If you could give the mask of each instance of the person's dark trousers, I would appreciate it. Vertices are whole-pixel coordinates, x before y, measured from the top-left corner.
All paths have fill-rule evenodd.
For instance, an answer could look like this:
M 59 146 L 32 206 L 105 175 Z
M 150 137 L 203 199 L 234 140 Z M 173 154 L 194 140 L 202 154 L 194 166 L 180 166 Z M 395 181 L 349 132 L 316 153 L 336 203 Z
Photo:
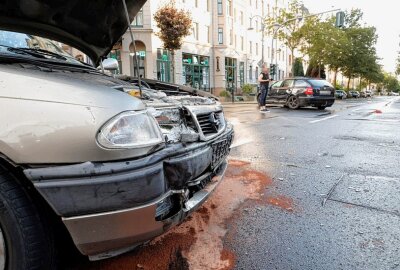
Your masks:
M 259 102 L 260 106 L 265 106 L 266 102 L 266 100 L 268 92 L 268 85 L 260 85 L 260 89 L 261 93 Z

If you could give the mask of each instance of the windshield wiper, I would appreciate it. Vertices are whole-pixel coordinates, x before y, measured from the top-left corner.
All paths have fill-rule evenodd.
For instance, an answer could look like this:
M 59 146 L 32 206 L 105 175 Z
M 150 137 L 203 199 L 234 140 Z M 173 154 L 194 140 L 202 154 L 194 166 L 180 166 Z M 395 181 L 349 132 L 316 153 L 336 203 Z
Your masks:
M 56 59 L 67 60 L 67 58 L 59 54 L 42 49 L 38 48 L 23 48 L 19 47 L 11 48 L 11 47 L 7 49 L 11 51 L 19 51 L 26 52 L 33 55 L 34 56 L 39 56 L 44 57 L 48 56 L 56 58 Z
M 53 52 L 48 51 L 43 49 L 35 48 L 31 48 L 13 47 L 5 45 L 0 45 L 0 46 L 8 49 L 6 50 L 14 53 L 30 55 L 36 57 L 46 59 L 49 57 L 50 57 L 66 61 L 68 59 L 67 58 L 63 56 Z

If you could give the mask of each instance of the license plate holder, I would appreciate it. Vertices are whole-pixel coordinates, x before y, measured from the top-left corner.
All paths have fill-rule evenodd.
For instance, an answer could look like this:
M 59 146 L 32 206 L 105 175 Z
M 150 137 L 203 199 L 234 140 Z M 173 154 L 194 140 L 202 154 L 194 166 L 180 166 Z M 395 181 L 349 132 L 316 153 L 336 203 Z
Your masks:
M 331 95 L 331 91 L 329 90 L 321 90 L 320 93 L 320 95 Z

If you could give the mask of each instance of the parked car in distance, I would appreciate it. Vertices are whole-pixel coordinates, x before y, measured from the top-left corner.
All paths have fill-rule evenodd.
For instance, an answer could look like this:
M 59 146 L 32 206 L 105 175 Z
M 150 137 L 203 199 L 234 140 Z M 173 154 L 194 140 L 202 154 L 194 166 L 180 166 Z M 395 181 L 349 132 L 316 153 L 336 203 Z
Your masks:
M 295 77 L 291 78 L 288 78 L 282 81 L 275 82 L 271 86 L 266 100 L 268 104 L 281 104 L 291 109 L 297 109 L 301 107 L 306 107 L 308 106 L 315 107 L 322 110 L 333 105 L 335 100 L 335 89 L 330 83 L 325 80 L 321 79 L 305 77 Z
M 352 98 L 359 98 L 360 96 L 360 92 L 354 90 L 350 90 L 352 91 L 349 91 L 348 96 Z
M 390 96 L 399 96 L 399 93 L 397 92 L 392 91 L 387 94 Z
M 335 93 L 335 97 L 338 99 L 346 99 L 347 97 L 347 93 L 343 90 L 336 90 Z
M 372 97 L 373 96 L 373 92 L 371 90 L 367 90 L 365 91 L 366 93 L 367 98 L 368 97 Z
M 226 121 L 222 106 L 211 94 L 170 84 L 144 80 L 139 90 L 134 78 L 108 76 L 95 67 L 101 65 L 103 70 L 114 71 L 119 67 L 116 59 L 104 59 L 128 28 L 123 1 L 90 1 L 37 1 L 5 1 L 0 12 L 0 134 L 0 270 L 23 270 L 34 269 L 47 270 L 62 269 L 57 255 L 68 253 L 70 245 L 91 260 L 99 260 L 119 255 L 153 239 L 179 223 L 203 204 L 221 182 L 227 166 L 227 158 L 233 138 L 233 127 Z M 59 42 L 72 45 L 90 57 L 95 66 L 78 61 L 60 47 Z M 146 0 L 125 0 L 131 22 Z
M 365 98 L 367 97 L 367 93 L 365 91 L 361 91 L 360 93 L 360 97 Z

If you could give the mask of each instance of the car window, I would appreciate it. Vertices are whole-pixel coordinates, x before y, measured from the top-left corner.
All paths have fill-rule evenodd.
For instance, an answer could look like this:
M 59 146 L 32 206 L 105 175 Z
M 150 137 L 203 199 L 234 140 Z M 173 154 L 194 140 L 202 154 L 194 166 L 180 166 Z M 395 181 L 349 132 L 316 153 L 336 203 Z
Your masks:
M 271 86 L 271 88 L 276 88 L 281 87 L 281 86 L 283 82 L 284 81 L 280 81 L 273 83 Z
M 317 87 L 322 87 L 326 86 L 328 87 L 332 87 L 334 86 L 327 81 L 325 80 L 309 80 L 309 82 L 313 85 Z
M 303 80 L 296 80 L 294 86 L 297 87 L 309 87 L 310 85 L 310 84 Z
M 282 87 L 289 87 L 293 86 L 293 84 L 294 80 L 285 80 L 282 85 Z

